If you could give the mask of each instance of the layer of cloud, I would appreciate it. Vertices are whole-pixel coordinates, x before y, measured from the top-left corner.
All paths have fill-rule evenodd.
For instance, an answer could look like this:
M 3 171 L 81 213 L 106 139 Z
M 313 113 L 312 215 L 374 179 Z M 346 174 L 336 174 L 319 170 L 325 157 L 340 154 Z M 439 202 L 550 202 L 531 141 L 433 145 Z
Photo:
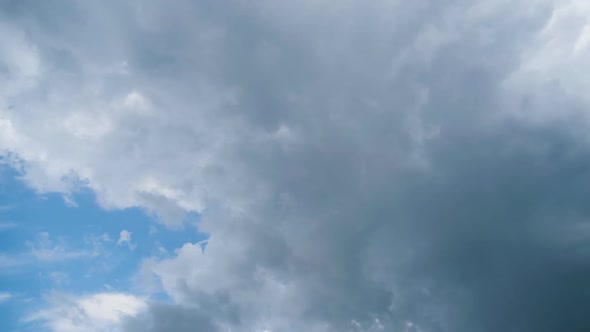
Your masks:
M 132 317 L 109 320 L 108 325 L 128 331 L 183 331 L 195 326 L 205 331 L 457 331 L 581 331 L 590 328 L 583 309 L 590 306 L 588 261 L 590 253 L 587 199 L 590 175 L 587 108 L 590 10 L 584 1 L 414 1 L 270 1 L 244 2 L 180 1 L 169 7 L 155 1 L 105 2 L 100 6 L 62 1 L 49 6 L 27 1 L 4 4 L 2 34 L 11 37 L 1 46 L 2 78 L 11 88 L 0 93 L 0 146 L 28 184 L 40 192 L 70 193 L 90 187 L 104 208 L 140 206 L 170 227 L 179 227 L 189 212 L 201 212 L 200 230 L 211 235 L 207 243 L 185 244 L 171 257 L 146 259 L 140 271 L 146 282 L 155 281 L 173 303 L 151 303 Z M 54 323 L 51 313 L 38 317 Z M 63 325 L 48 325 L 58 332 Z

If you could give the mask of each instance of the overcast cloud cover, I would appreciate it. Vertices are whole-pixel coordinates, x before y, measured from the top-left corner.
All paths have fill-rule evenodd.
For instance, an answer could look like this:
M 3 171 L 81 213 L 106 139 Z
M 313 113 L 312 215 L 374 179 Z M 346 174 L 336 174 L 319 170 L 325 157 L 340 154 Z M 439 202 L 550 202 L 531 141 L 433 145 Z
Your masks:
M 166 331 L 369 332 L 542 332 L 590 330 L 590 118 L 590 2 L 583 0 L 433 0 L 171 1 L 4 1 L 0 3 L 0 146 L 3 157 L 37 193 L 59 193 L 71 205 L 77 192 L 90 189 L 103 209 L 142 208 L 158 222 L 180 233 L 189 231 L 190 215 L 199 214 L 198 230 L 209 235 L 207 242 L 186 243 L 171 254 L 144 257 L 135 275 L 141 289 L 90 294 L 47 294 L 47 305 L 24 320 L 41 322 L 51 331 L 162 332 Z M 125 230 L 117 242 L 132 249 L 146 241 Z

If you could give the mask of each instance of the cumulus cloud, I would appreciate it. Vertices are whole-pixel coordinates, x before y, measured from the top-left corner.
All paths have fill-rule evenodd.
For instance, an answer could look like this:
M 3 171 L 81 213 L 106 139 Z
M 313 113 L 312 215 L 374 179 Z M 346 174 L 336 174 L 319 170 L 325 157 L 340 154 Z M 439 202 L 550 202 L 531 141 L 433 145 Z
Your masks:
M 50 307 L 35 313 L 24 320 L 29 323 L 40 322 L 47 328 L 52 331 L 69 332 L 86 331 L 93 332 L 112 332 L 121 331 L 120 327 L 124 319 L 136 315 L 146 308 L 145 300 L 127 294 L 117 293 L 100 293 L 88 296 L 80 296 L 78 297 L 60 293 L 52 293 L 46 296 L 46 300 L 50 303 Z
M 582 308 L 590 307 L 588 261 L 590 253 L 587 199 L 590 180 L 587 101 L 590 11 L 584 0 L 486 1 L 270 1 L 246 2 L 180 1 L 169 7 L 155 1 L 105 2 L 100 5 L 62 1 L 48 5 L 25 1 L 2 4 L 2 35 L 10 36 L 2 49 L 0 76 L 11 88 L 0 93 L 0 149 L 34 190 L 67 195 L 90 188 L 103 208 L 141 207 L 169 227 L 180 229 L 188 214 L 200 212 L 199 230 L 211 235 L 207 243 L 186 243 L 171 256 L 147 258 L 139 274 L 148 282 L 156 282 L 172 303 L 144 303 L 145 309 L 107 322 L 125 331 L 231 331 L 435 331 L 581 331 L 590 328 Z M 55 321 L 51 312 L 40 316 L 57 332 L 71 321 Z M 121 233 L 120 243 L 130 243 L 130 234 Z

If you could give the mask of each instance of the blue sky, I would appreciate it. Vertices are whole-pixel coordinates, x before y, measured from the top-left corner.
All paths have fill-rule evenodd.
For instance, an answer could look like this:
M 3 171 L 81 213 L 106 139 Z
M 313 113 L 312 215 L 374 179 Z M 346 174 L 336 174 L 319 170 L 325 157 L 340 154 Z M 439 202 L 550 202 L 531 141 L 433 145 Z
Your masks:
M 99 207 L 93 194 L 89 192 L 75 194 L 67 204 L 61 194 L 37 194 L 23 183 L 19 173 L 3 164 L 0 168 L 0 253 L 2 260 L 0 268 L 0 293 L 6 296 L 0 304 L 0 331 L 46 331 L 43 325 L 37 322 L 23 323 L 24 319 L 46 304 L 44 295 L 51 292 L 85 294 L 109 291 L 129 291 L 139 294 L 147 293 L 143 286 L 137 283 L 137 275 L 142 259 L 154 256 L 167 257 L 183 244 L 204 240 L 206 236 L 198 233 L 194 225 L 198 222 L 198 215 L 187 218 L 186 228 L 173 230 L 164 227 L 140 208 L 108 211 Z M 132 234 L 129 242 L 118 242 L 124 229 Z M 151 297 L 167 300 L 156 292 L 152 292 Z

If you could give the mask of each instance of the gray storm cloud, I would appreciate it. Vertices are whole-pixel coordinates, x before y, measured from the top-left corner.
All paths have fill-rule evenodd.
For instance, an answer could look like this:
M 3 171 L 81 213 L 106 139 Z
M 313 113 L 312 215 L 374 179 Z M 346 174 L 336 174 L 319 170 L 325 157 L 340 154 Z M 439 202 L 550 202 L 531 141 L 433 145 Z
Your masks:
M 187 213 L 198 212 L 203 217 L 198 229 L 211 235 L 206 245 L 187 243 L 170 259 L 147 258 L 139 275 L 157 281 L 173 303 L 153 302 L 141 313 L 125 320 L 119 328 L 124 331 L 402 331 L 406 332 L 587 331 L 590 326 L 585 310 L 590 307 L 589 161 L 587 95 L 590 48 L 590 6 L 583 1 L 304 1 L 178 1 L 172 4 L 153 1 L 55 2 L 1 2 L 0 83 L 0 151 L 35 190 L 70 195 L 83 188 L 91 188 L 104 208 L 144 207 L 169 227 L 179 227 Z

